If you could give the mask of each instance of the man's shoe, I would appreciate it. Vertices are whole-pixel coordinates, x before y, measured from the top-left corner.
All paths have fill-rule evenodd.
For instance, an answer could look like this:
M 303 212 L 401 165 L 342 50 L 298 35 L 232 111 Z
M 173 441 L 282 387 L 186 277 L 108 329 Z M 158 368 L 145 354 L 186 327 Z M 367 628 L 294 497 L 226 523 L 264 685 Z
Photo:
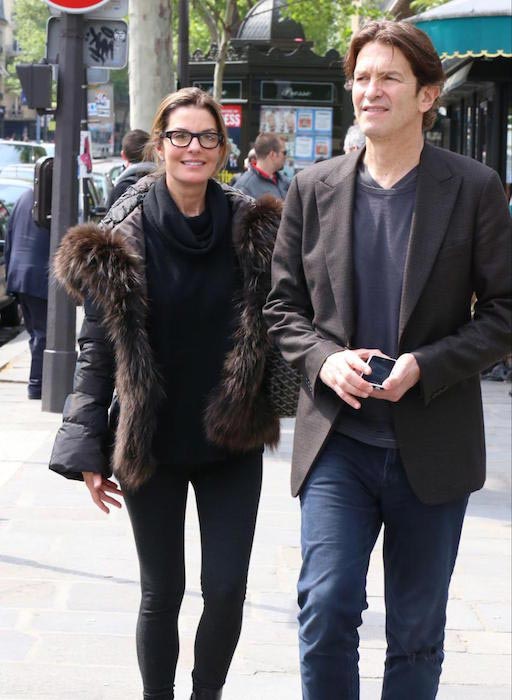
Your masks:
M 190 700 L 221 700 L 222 694 L 222 689 L 215 690 L 207 689 L 198 689 L 193 691 Z
M 28 392 L 28 399 L 31 400 L 40 400 L 41 398 L 41 392 L 36 392 L 30 391 L 32 392 Z

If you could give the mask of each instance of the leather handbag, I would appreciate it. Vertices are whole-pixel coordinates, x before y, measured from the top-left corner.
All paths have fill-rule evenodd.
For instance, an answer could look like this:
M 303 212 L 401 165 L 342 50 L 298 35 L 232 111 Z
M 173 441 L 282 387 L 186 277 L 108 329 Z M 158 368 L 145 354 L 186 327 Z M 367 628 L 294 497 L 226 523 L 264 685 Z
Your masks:
M 275 414 L 281 418 L 288 417 L 292 417 L 296 416 L 299 393 L 301 382 L 301 376 L 299 371 L 286 362 L 279 351 L 275 346 L 272 345 L 266 357 L 264 380 L 264 388 L 269 398 L 270 404 Z

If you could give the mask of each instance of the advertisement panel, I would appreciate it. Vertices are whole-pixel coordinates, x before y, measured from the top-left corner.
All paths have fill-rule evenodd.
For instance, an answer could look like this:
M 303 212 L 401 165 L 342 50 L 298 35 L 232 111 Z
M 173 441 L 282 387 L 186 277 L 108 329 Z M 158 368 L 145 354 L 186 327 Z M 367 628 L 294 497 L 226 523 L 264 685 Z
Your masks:
M 94 158 L 100 158 L 112 156 L 114 151 L 114 103 L 113 86 L 110 82 L 103 85 L 89 86 L 87 92 L 87 109 L 89 129 L 91 138 L 92 154 Z
M 241 138 L 242 116 L 242 105 L 222 105 L 221 108 L 225 124 L 227 128 L 230 148 L 230 154 L 225 169 L 228 173 L 238 172 L 241 153 Z
M 277 134 L 285 141 L 288 154 L 287 162 L 284 169 L 287 175 L 320 159 L 330 158 L 332 154 L 332 138 L 333 110 L 329 107 L 302 107 L 290 105 L 269 106 L 265 105 L 260 108 L 260 132 Z

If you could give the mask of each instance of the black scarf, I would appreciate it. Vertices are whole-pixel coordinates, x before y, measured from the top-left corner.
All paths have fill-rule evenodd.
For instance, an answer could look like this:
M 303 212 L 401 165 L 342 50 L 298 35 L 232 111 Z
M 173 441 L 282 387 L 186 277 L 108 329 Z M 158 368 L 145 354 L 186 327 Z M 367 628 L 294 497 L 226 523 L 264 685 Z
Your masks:
M 149 227 L 166 241 L 169 246 L 182 252 L 194 255 L 200 255 L 208 253 L 225 237 L 230 223 L 230 212 L 227 198 L 221 186 L 215 181 L 210 179 L 207 184 L 206 197 L 206 211 L 210 213 L 210 222 L 209 229 L 199 236 L 194 233 L 188 223 L 186 218 L 178 208 L 168 190 L 164 176 L 161 177 L 149 191 L 144 199 L 143 210 L 143 222 L 144 228 Z

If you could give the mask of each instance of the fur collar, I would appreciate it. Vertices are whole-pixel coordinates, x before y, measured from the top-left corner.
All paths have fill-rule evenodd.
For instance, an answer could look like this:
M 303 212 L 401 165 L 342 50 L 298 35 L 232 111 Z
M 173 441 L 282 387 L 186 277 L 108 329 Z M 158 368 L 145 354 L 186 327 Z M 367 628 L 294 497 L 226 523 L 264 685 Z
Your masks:
M 146 329 L 147 309 L 144 263 L 144 243 L 140 207 L 136 207 L 123 221 L 113 228 L 87 224 L 72 227 L 65 236 L 54 259 L 55 277 L 79 304 L 87 296 L 103 313 L 102 323 L 113 346 L 116 363 L 116 389 L 119 396 L 120 410 L 112 466 L 122 485 L 129 490 L 137 489 L 153 472 L 151 453 L 156 407 L 163 397 Z M 249 450 L 263 443 L 275 447 L 279 438 L 279 422 L 261 388 L 268 342 L 262 311 L 270 286 L 270 262 L 282 204 L 271 196 L 257 202 L 230 188 L 224 188 L 232 206 L 232 235 L 234 247 L 243 275 L 243 286 L 238 293 L 239 318 L 233 350 L 226 356 L 221 382 L 210 399 L 205 418 L 208 439 L 233 451 Z

